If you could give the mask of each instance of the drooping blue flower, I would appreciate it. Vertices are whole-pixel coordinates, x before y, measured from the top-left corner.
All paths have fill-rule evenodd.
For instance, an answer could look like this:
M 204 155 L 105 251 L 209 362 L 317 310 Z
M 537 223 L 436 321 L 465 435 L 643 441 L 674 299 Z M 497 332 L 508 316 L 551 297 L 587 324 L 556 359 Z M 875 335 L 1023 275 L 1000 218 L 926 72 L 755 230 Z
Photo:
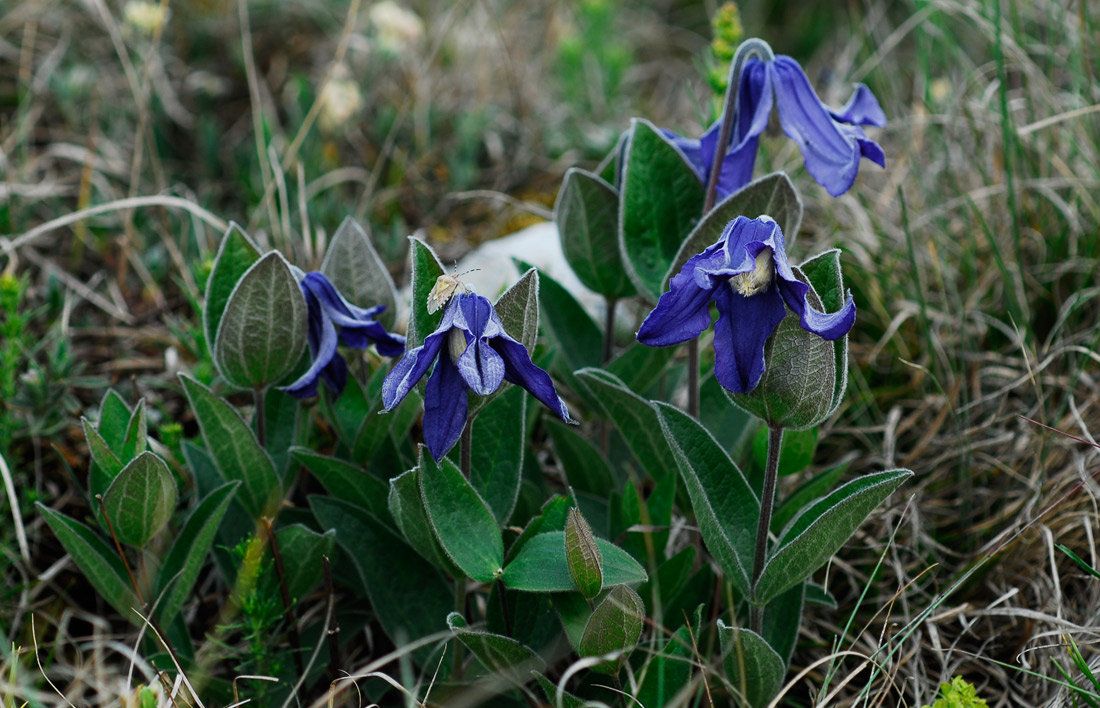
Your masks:
M 346 385 L 347 363 L 337 349 L 338 342 L 356 349 L 366 349 L 372 342 L 381 356 L 396 357 L 404 353 L 405 337 L 388 332 L 375 318 L 386 308 L 382 305 L 364 309 L 349 303 L 323 274 L 311 271 L 303 276 L 299 283 L 306 302 L 308 315 L 308 341 L 313 360 L 308 370 L 294 382 L 281 389 L 298 398 L 306 398 L 316 395 L 320 377 L 335 394 L 341 393 Z
M 493 393 L 505 380 L 523 387 L 566 422 L 573 422 L 549 375 L 533 363 L 525 346 L 506 333 L 489 300 L 473 293 L 460 293 L 451 298 L 438 328 L 426 337 L 423 344 L 407 352 L 383 382 L 383 403 L 386 410 L 392 410 L 428 371 L 434 361 L 435 366 L 428 380 L 425 393 L 423 429 L 425 442 L 434 459 L 440 460 L 457 442 L 466 423 L 468 410 L 467 389 L 484 396 Z
M 781 55 L 764 61 L 754 58 L 746 61 L 739 80 L 736 119 L 718 178 L 718 193 L 720 197 L 728 196 L 751 181 L 759 137 L 766 127 L 774 103 L 778 107 L 780 123 L 786 135 L 800 146 L 808 173 L 834 197 L 846 192 L 854 182 L 862 156 L 881 166 L 885 166 L 885 157 L 879 145 L 867 137 L 860 125 L 886 126 L 886 117 L 871 91 L 863 84 L 857 84 L 855 92 L 842 108 L 835 110 L 824 104 L 818 97 L 798 63 L 790 57 Z M 705 185 L 709 177 L 717 150 L 721 119 L 711 126 L 699 140 L 684 138 L 668 131 L 663 131 L 685 155 Z
M 637 335 L 638 341 L 649 346 L 669 346 L 695 338 L 711 324 L 709 303 L 714 300 L 719 314 L 714 331 L 715 375 L 722 386 L 733 393 L 747 393 L 757 386 L 765 369 L 764 348 L 768 338 L 790 310 L 799 316 L 802 328 L 831 341 L 844 336 L 853 326 L 856 310 L 850 292 L 842 309 L 834 313 L 822 313 L 807 301 L 809 286 L 797 278 L 787 259 L 784 237 L 778 225 L 768 217 L 753 219 L 741 216 L 728 224 L 717 242 L 688 260 L 681 271 L 670 280 L 670 290 L 661 296 L 657 305 L 644 321 Z

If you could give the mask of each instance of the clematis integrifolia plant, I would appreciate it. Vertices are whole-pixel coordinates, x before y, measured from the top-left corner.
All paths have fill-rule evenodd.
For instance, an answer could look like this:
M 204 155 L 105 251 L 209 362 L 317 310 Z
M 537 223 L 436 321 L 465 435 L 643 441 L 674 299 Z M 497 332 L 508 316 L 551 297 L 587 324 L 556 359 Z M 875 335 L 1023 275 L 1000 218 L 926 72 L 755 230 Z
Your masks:
M 427 382 L 424 406 L 424 440 L 433 457 L 439 462 L 457 442 L 466 424 L 468 411 L 467 390 L 485 396 L 495 392 L 504 380 L 521 386 L 556 413 L 563 421 L 573 422 L 549 375 L 533 363 L 525 346 L 507 334 L 490 301 L 474 293 L 461 292 L 450 299 L 438 328 L 425 338 L 423 345 L 408 351 L 383 382 L 383 405 L 388 412 L 398 405 L 435 362 L 435 366 Z
M 643 323 L 637 335 L 638 341 L 649 346 L 668 346 L 694 339 L 711 324 L 709 305 L 713 300 L 719 312 L 714 334 L 715 375 L 721 385 L 732 393 L 743 394 L 754 390 L 765 370 L 765 343 L 790 311 L 798 316 L 803 329 L 830 341 L 843 337 L 853 326 L 856 309 L 850 293 L 842 309 L 834 313 L 821 312 L 808 299 L 810 285 L 797 278 L 787 258 L 784 237 L 777 223 L 767 216 L 751 219 L 741 216 L 728 224 L 717 242 L 686 262 L 682 270 L 670 280 L 669 288 Z
M 780 124 L 786 135 L 799 144 L 809 174 L 834 197 L 846 192 L 854 183 L 861 156 L 885 167 L 885 157 L 880 147 L 866 135 L 860 126 L 886 126 L 886 116 L 868 86 L 859 83 L 848 102 L 841 109 L 832 109 L 820 100 L 799 64 L 789 56 L 775 56 L 765 42 L 754 38 L 742 44 L 732 66 L 730 86 L 737 86 L 728 142 L 717 178 L 718 197 L 728 196 L 751 181 L 759 137 L 767 126 L 773 104 L 778 108 Z M 699 140 L 681 137 L 669 131 L 664 132 L 688 159 L 704 184 L 710 176 L 718 149 L 723 118 L 719 118 Z
M 308 314 L 308 342 L 313 359 L 308 370 L 295 381 L 282 389 L 298 398 L 307 398 L 317 394 L 319 380 L 323 380 L 335 394 L 340 394 L 346 385 L 348 364 L 336 348 L 339 343 L 355 349 L 365 349 L 373 342 L 379 354 L 389 357 L 400 356 L 404 351 L 406 338 L 389 332 L 375 319 L 386 307 L 360 308 L 348 302 L 325 276 L 318 272 L 309 272 L 300 279 L 300 286 L 306 302 Z

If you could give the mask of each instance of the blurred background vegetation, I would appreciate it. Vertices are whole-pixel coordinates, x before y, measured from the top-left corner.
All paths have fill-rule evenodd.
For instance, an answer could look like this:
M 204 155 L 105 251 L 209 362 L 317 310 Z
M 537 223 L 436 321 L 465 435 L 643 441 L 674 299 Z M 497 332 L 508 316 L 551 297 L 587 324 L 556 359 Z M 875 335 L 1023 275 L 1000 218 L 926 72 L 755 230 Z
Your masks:
M 124 672 L 125 660 L 93 658 L 95 642 L 112 636 L 95 600 L 32 509 L 36 499 L 62 509 L 73 502 L 69 470 L 85 471 L 88 457 L 77 423 L 110 385 L 148 402 L 156 437 L 170 450 L 190 429 L 174 376 L 180 368 L 211 376 L 199 315 L 202 287 L 224 222 L 234 220 L 305 268 L 317 265 L 326 237 L 350 213 L 369 226 L 400 281 L 409 232 L 422 228 L 447 261 L 477 244 L 546 218 L 565 168 L 598 163 L 634 116 L 695 136 L 711 121 L 730 38 L 712 43 L 718 2 L 589 0 L 245 1 L 3 0 L 0 15 L 0 449 L 6 466 L 0 533 L 0 663 L 9 685 L 0 695 L 56 705 L 30 650 L 36 644 L 53 681 L 104 704 L 116 685 L 96 661 Z M 809 179 L 791 142 L 764 139 L 763 161 L 791 173 L 808 203 L 795 254 L 839 246 L 860 313 L 852 338 L 853 372 L 848 402 L 822 434 L 821 465 L 853 454 L 855 470 L 905 465 L 917 471 L 911 501 L 866 526 L 829 571 L 841 609 L 814 616 L 803 631 L 796 667 L 834 651 L 883 652 L 880 666 L 832 699 L 844 704 L 872 683 L 887 705 L 931 703 L 939 683 L 963 672 L 994 705 L 1039 705 L 1067 698 L 1097 670 L 1100 585 L 1055 546 L 1062 544 L 1096 567 L 1097 491 L 1091 433 L 1099 421 L 1100 159 L 1100 4 L 1095 0 L 865 0 L 842 3 L 749 0 L 736 7 L 744 36 L 759 36 L 802 62 L 822 97 L 839 106 L 858 80 L 871 85 L 891 122 L 876 135 L 889 159 L 885 172 L 865 164 L 853 191 L 834 201 Z M 943 590 L 980 562 L 980 570 L 949 597 Z M 1084 439 L 1070 441 L 1027 417 Z

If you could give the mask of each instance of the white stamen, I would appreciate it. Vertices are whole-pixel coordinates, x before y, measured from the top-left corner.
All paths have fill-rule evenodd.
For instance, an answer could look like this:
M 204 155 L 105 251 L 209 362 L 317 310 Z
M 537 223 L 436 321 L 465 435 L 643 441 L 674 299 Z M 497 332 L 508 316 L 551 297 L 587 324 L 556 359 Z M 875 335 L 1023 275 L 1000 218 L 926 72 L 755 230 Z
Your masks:
M 447 341 L 449 353 L 453 362 L 457 364 L 458 358 L 464 353 L 468 346 L 465 334 L 461 329 L 454 327 L 449 332 Z
M 765 247 L 757 254 L 753 270 L 733 276 L 730 280 L 731 287 L 737 292 L 746 297 L 755 295 L 767 290 L 774 278 L 774 268 L 773 248 Z

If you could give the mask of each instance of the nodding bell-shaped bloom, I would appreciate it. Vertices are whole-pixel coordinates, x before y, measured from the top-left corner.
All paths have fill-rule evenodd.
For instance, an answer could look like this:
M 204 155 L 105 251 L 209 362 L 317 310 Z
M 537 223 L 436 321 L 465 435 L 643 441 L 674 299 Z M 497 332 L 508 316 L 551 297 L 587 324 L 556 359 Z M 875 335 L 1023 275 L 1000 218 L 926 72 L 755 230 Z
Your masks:
M 426 384 L 423 425 L 425 442 L 434 459 L 440 460 L 457 442 L 466 423 L 468 410 L 467 389 L 482 396 L 491 394 L 506 380 L 522 387 L 567 422 L 573 422 L 549 375 L 533 363 L 525 346 L 506 333 L 489 300 L 474 293 L 463 292 L 451 298 L 438 328 L 425 338 L 423 345 L 408 351 L 383 381 L 383 403 L 387 412 L 399 404 L 435 362 L 435 366 Z
M 366 349 L 372 342 L 381 356 L 396 357 L 404 353 L 405 337 L 388 332 L 375 318 L 386 306 L 363 309 L 349 303 L 326 277 L 317 271 L 304 274 L 299 283 L 306 302 L 308 315 L 308 341 L 313 360 L 308 370 L 298 380 L 280 389 L 298 398 L 306 398 L 316 395 L 319 379 L 323 379 L 334 393 L 340 394 L 346 385 L 347 365 L 343 357 L 337 350 L 338 343 L 357 349 Z
M 765 343 L 789 311 L 799 317 L 802 328 L 829 341 L 845 336 L 854 323 L 856 310 L 850 292 L 842 309 L 834 313 L 823 313 L 807 301 L 809 286 L 797 278 L 787 259 L 784 237 L 778 225 L 767 216 L 751 220 L 742 216 L 728 224 L 717 242 L 688 260 L 681 271 L 670 280 L 670 290 L 661 296 L 657 305 L 644 321 L 637 335 L 638 341 L 649 346 L 669 346 L 695 338 L 711 324 L 709 305 L 713 300 L 719 313 L 714 333 L 715 375 L 722 386 L 733 393 L 747 393 L 755 388 L 765 370 Z
M 886 126 L 886 117 L 871 91 L 863 84 L 857 84 L 855 92 L 842 108 L 834 110 L 819 99 L 802 69 L 794 59 L 782 55 L 763 61 L 755 57 L 746 62 L 740 76 L 737 114 L 718 180 L 719 197 L 728 196 L 751 181 L 759 137 L 767 126 L 773 104 L 778 107 L 780 123 L 785 134 L 800 146 L 808 173 L 834 197 L 846 192 L 854 183 L 861 156 L 885 167 L 885 157 L 879 145 L 867 137 L 860 125 Z M 687 158 L 705 185 L 713 167 L 721 124 L 720 120 L 713 124 L 699 140 L 684 138 L 668 131 L 663 131 Z

